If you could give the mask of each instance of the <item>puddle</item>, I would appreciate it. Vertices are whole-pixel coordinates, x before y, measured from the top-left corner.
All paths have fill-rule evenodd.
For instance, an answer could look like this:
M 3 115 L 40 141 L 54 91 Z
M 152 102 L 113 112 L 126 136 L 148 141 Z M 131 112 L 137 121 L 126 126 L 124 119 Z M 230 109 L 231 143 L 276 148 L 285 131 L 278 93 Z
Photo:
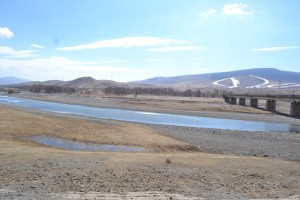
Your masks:
M 41 144 L 52 147 L 61 148 L 68 150 L 75 151 L 110 151 L 131 152 L 142 152 L 146 150 L 142 147 L 130 146 L 109 145 L 94 144 L 82 142 L 75 141 L 64 139 L 45 136 L 33 136 L 29 138 L 29 139 L 39 144 Z

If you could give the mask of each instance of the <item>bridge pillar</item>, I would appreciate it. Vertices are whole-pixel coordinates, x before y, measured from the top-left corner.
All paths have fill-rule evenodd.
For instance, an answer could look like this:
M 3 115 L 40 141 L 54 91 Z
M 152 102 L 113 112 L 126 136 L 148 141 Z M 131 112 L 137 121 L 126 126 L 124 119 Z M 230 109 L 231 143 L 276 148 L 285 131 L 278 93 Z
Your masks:
M 274 100 L 268 99 L 266 102 L 266 110 L 273 112 L 277 111 L 276 110 L 276 101 Z
M 230 101 L 229 97 L 225 96 L 224 99 L 226 103 L 230 103 Z
M 237 101 L 236 102 L 236 97 L 231 97 L 230 100 L 230 104 L 232 104 L 236 105 Z
M 291 117 L 300 118 L 300 103 L 299 101 L 297 102 L 295 101 L 291 103 L 290 111 L 290 115 Z
M 253 107 L 257 108 L 258 106 L 258 99 L 252 98 L 250 100 L 250 106 Z
M 239 105 L 244 106 L 246 105 L 246 99 L 244 98 L 239 98 Z

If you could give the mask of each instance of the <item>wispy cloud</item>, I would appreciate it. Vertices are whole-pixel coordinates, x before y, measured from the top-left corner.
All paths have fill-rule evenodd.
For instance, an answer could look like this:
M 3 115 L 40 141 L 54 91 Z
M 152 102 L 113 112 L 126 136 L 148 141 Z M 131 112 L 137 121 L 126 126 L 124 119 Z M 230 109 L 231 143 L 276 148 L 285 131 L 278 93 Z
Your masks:
M 147 47 L 151 46 L 164 45 L 181 44 L 185 42 L 186 41 L 174 39 L 166 39 L 155 37 L 123 37 L 125 38 L 120 38 L 108 40 L 103 40 L 85 44 L 73 46 L 57 48 L 57 50 L 64 50 L 68 51 L 81 50 L 95 49 L 106 48 L 120 48 L 141 47 Z
M 34 48 L 38 48 L 41 49 L 46 48 L 44 46 L 37 44 L 31 44 L 30 46 Z
M 297 46 L 286 46 L 282 47 L 274 47 L 264 48 L 260 48 L 252 49 L 252 51 L 257 52 L 273 52 L 282 51 L 296 49 L 299 47 Z
M 207 18 L 212 16 L 216 15 L 217 11 L 214 9 L 209 9 L 199 14 L 199 16 Z
M 20 58 L 33 57 L 37 55 L 33 54 L 36 52 L 32 50 L 23 50 L 17 51 L 10 47 L 2 46 L 0 46 L 0 55 L 4 56 L 5 57 Z
M 189 51 L 202 50 L 206 49 L 204 47 L 196 46 L 168 46 L 170 47 L 166 47 L 154 48 L 148 49 L 148 51 L 157 52 L 164 52 L 181 51 Z
M 224 5 L 222 12 L 223 15 L 250 15 L 255 13 L 252 11 L 248 11 L 244 10 L 246 9 L 248 5 L 243 3 L 236 3 L 234 4 L 230 4 Z
M 14 35 L 14 34 L 9 28 L 5 27 L 0 27 L 0 40 L 1 38 L 8 39 L 9 39 L 13 37 Z
M 110 79 L 111 75 L 117 75 L 123 79 L 121 80 L 127 81 L 126 79 L 134 74 L 139 73 L 148 73 L 148 70 L 131 68 L 127 67 L 119 67 L 107 65 L 96 62 L 86 62 L 75 60 L 70 59 L 65 57 L 57 56 L 50 56 L 52 57 L 15 60 L 15 59 L 0 59 L 0 72 L 3 71 L 15 72 L 15 73 L 32 80 L 49 79 L 47 80 L 60 79 L 71 80 L 79 77 L 86 76 L 92 76 L 99 79 Z

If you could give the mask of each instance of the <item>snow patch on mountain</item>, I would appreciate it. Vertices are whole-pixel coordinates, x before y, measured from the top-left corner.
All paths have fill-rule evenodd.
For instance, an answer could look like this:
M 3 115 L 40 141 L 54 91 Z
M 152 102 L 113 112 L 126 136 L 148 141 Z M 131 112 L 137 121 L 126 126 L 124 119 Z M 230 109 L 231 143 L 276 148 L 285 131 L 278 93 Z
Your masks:
M 213 81 L 213 85 L 225 87 L 230 88 L 238 88 L 240 83 L 241 82 L 234 77 L 230 77 L 232 78 L 227 78 L 215 81 L 214 83 Z M 274 85 L 273 86 L 269 86 L 270 81 L 264 78 L 258 76 L 252 75 L 249 76 L 263 81 L 263 83 L 256 85 L 254 85 L 246 87 L 247 89 L 256 88 L 262 88 L 263 86 L 268 87 L 273 87 Z M 233 85 L 225 85 L 220 83 L 220 82 L 225 81 L 227 80 L 231 80 L 232 84 Z
M 221 86 L 229 88 L 237 88 L 240 83 L 241 82 L 236 79 L 234 78 L 236 77 L 233 77 L 229 78 L 223 79 L 213 82 L 213 85 Z M 229 79 L 230 79 L 232 83 L 232 86 L 225 85 L 218 83 L 220 82 L 228 80 Z
M 300 84 L 298 83 L 283 83 L 281 84 L 267 85 L 268 88 L 289 88 L 300 87 Z
M 252 75 L 249 76 L 265 81 L 261 84 L 247 87 L 245 88 L 262 88 L 262 86 L 264 86 L 268 84 L 269 84 L 269 80 L 268 80 L 264 78 Z
M 233 86 L 233 88 L 237 88 L 240 83 L 240 81 L 239 81 L 233 77 L 230 78 L 233 84 L 232 88 Z

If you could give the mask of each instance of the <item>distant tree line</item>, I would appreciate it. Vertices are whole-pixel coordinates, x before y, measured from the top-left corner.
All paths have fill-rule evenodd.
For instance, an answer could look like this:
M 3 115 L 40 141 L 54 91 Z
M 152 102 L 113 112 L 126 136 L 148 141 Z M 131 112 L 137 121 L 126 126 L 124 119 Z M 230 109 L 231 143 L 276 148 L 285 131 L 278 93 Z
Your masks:
M 209 91 L 202 92 L 200 89 L 193 90 L 189 89 L 185 90 L 176 90 L 172 88 L 144 88 L 138 87 L 134 88 L 116 87 L 108 87 L 104 89 L 104 93 L 106 94 L 121 95 L 135 94 L 135 96 L 142 94 L 154 95 L 163 96 L 174 96 L 193 97 L 213 97 L 219 94 L 218 90 L 213 90 L 213 92 Z
M 37 84 L 29 87 L 30 92 L 39 93 L 64 93 L 71 94 L 76 92 L 76 88 L 66 87 L 51 85 L 47 85 Z
M 178 90 L 171 88 L 147 88 L 137 87 L 133 88 L 119 87 L 107 87 L 102 90 L 102 92 L 107 95 L 115 95 L 119 96 L 132 94 L 136 96 L 144 94 L 147 95 L 166 96 L 170 96 L 193 97 L 214 97 L 219 96 L 225 94 L 225 91 L 220 91 L 216 89 L 210 90 L 206 90 L 194 89 Z M 48 85 L 36 84 L 31 86 L 27 86 L 21 89 L 28 90 L 35 93 L 62 93 L 71 94 L 75 93 L 86 94 L 92 94 L 94 90 L 88 89 L 77 89 L 70 87 L 65 87 L 53 85 Z

